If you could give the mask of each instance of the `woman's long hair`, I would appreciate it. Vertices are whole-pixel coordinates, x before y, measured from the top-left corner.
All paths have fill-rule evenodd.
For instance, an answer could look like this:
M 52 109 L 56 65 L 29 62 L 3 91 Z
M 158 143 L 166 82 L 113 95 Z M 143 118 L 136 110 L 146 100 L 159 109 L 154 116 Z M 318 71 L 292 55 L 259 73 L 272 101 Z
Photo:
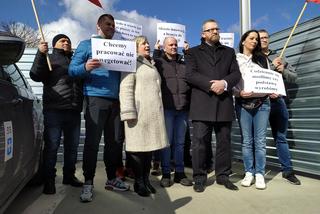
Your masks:
M 262 67 L 267 68 L 267 64 L 265 55 L 262 53 L 261 42 L 259 34 L 260 33 L 256 30 L 250 30 L 246 32 L 241 36 L 241 38 L 239 44 L 239 52 L 242 53 L 243 53 L 243 44 L 242 44 L 249 35 L 250 33 L 254 32 L 258 35 L 258 39 L 257 44 L 253 51 L 252 52 L 252 60 L 253 62 L 258 64 Z

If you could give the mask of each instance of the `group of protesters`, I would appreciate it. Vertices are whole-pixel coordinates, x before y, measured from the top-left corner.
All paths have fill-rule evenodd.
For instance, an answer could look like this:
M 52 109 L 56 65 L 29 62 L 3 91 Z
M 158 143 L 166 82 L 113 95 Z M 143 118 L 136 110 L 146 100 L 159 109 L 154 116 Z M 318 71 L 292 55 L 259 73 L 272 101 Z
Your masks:
M 178 54 L 177 40 L 173 37 L 166 37 L 162 45 L 157 41 L 152 57 L 150 46 L 147 37 L 139 36 L 135 38 L 137 57 L 136 71 L 129 73 L 109 70 L 97 59 L 92 58 L 92 47 L 90 38 L 81 42 L 73 54 L 71 47 L 71 41 L 67 35 L 59 34 L 54 37 L 52 42 L 53 52 L 49 55 L 52 66 L 52 72 L 48 66 L 46 56 L 48 52 L 48 43 L 41 41 L 29 76 L 34 80 L 43 83 L 44 145 L 44 185 L 43 194 L 55 194 L 56 190 L 55 184 L 57 152 L 63 132 L 64 153 L 63 176 L 63 184 L 82 188 L 80 199 L 83 203 L 92 201 L 99 145 L 103 134 L 104 144 L 103 158 L 107 177 L 105 188 L 109 190 L 128 191 L 131 186 L 118 177 L 116 172 L 119 166 L 123 166 L 122 157 L 123 143 L 126 151 L 126 157 L 134 176 L 134 192 L 143 197 L 156 193 L 156 189 L 151 183 L 149 179 L 153 154 L 156 152 L 160 155 L 161 173 L 160 187 L 168 188 L 176 183 L 186 186 L 193 186 L 194 192 L 203 192 L 206 187 L 208 173 L 215 169 L 216 183 L 230 190 L 238 190 L 237 186 L 228 179 L 232 172 L 231 137 L 232 122 L 236 115 L 241 131 L 242 151 L 245 175 L 240 185 L 250 187 L 254 182 L 257 189 L 265 189 L 266 143 L 267 126 L 269 120 L 284 178 L 296 185 L 301 184 L 293 171 L 288 143 L 286 138 L 288 123 L 288 112 L 285 102 L 285 97 L 278 94 L 261 94 L 250 91 L 244 91 L 244 77 L 249 68 L 255 66 L 280 72 L 285 81 L 294 82 L 297 77 L 294 68 L 269 49 L 269 36 L 266 30 L 250 30 L 242 35 L 239 45 L 239 53 L 235 54 L 234 49 L 220 44 L 218 21 L 210 19 L 203 22 L 201 30 L 201 44 L 192 48 L 185 42 L 183 55 Z M 97 38 L 112 39 L 115 32 L 114 16 L 104 13 L 97 19 Z M 84 111 L 85 127 L 85 139 L 83 151 L 83 183 L 75 176 L 82 110 Z M 189 120 L 192 124 L 191 153 L 192 161 L 193 179 L 189 179 L 184 172 L 184 144 Z M 213 130 L 216 137 L 215 165 L 212 167 L 212 134 Z M 170 178 L 174 170 L 174 179 Z

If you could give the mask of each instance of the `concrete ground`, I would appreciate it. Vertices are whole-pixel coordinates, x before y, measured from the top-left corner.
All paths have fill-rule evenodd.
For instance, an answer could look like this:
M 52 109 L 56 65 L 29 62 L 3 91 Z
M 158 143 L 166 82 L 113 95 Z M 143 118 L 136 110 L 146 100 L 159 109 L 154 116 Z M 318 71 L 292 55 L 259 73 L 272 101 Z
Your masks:
M 243 176 L 242 163 L 234 163 L 234 173 L 230 179 L 239 186 L 240 191 L 231 191 L 226 189 L 222 186 L 215 183 L 213 173 L 209 174 L 208 185 L 204 193 L 195 193 L 192 187 L 186 187 L 176 184 L 169 188 L 164 189 L 158 184 L 161 176 L 157 177 L 151 176 L 152 183 L 157 190 L 156 194 L 146 198 L 140 197 L 131 190 L 127 192 L 114 192 L 105 190 L 104 185 L 106 178 L 103 162 L 99 162 L 98 165 L 95 179 L 94 200 L 89 203 L 80 203 L 79 198 L 80 188 L 62 185 L 61 166 L 58 166 L 58 175 L 56 180 L 57 194 L 53 195 L 47 195 L 41 194 L 42 187 L 26 187 L 9 207 L 6 212 L 8 214 L 49 214 L 53 213 L 58 214 L 97 214 L 101 213 L 142 214 L 174 214 L 205 213 L 224 214 L 240 213 L 247 214 L 255 213 L 268 214 L 296 214 L 320 214 L 320 180 L 302 176 L 298 176 L 302 183 L 302 186 L 296 186 L 289 183 L 281 177 L 281 173 L 271 170 L 267 170 L 266 176 L 267 186 L 267 190 L 257 190 L 253 184 L 250 188 L 240 187 L 240 182 Z M 81 171 L 81 162 L 78 165 L 77 177 L 82 178 Z M 186 168 L 187 175 L 191 178 L 191 169 Z M 133 190 L 133 180 L 129 179 L 127 180 Z

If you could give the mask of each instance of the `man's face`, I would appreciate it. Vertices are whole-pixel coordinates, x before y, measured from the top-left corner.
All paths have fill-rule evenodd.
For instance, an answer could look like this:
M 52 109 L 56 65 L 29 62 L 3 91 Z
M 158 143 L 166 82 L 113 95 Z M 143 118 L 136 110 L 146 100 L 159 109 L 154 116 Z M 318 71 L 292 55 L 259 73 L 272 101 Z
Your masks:
M 259 33 L 261 44 L 262 49 L 268 49 L 269 47 L 269 37 L 268 33 L 264 32 L 259 32 Z
M 112 39 L 113 36 L 115 32 L 115 24 L 113 20 L 107 17 L 103 17 L 105 18 L 101 21 L 102 22 L 98 24 L 98 31 L 104 35 L 100 35 L 107 39 Z
M 202 38 L 207 42 L 213 44 L 219 41 L 220 38 L 219 33 L 219 28 L 217 23 L 215 22 L 207 22 L 207 23 L 203 25 L 202 34 Z
M 177 40 L 175 38 L 169 37 L 171 38 L 166 38 L 164 42 L 164 52 L 169 55 L 171 56 L 175 56 L 177 53 Z
M 62 49 L 66 52 L 71 52 L 71 43 L 69 39 L 67 38 L 62 38 L 58 40 L 55 45 L 54 48 L 61 49 Z

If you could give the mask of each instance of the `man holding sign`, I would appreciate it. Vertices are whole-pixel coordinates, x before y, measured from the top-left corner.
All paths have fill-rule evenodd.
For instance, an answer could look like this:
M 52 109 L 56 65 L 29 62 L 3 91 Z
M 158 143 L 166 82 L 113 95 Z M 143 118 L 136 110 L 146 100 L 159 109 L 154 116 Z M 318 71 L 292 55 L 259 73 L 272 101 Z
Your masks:
M 283 96 L 277 97 L 279 98 L 270 99 L 271 103 L 271 110 L 269 120 L 274 140 L 276 143 L 277 153 L 282 169 L 282 176 L 291 183 L 296 185 L 300 185 L 301 183 L 295 175 L 293 171 L 290 154 L 289 148 L 286 137 L 287 133 L 289 115 L 285 101 Z M 267 31 L 262 29 L 259 32 L 261 43 L 262 51 L 268 58 L 269 63 L 271 68 L 272 69 L 280 73 L 285 81 L 285 82 L 292 83 L 296 82 L 297 75 L 294 68 L 286 62 L 283 62 L 283 60 L 277 56 L 275 52 L 269 49 L 269 35 Z
M 90 39 L 81 42 L 77 48 L 69 68 L 69 74 L 72 76 L 81 76 L 84 80 L 85 112 L 85 121 L 86 135 L 83 156 L 83 172 L 85 179 L 85 183 L 79 199 L 83 202 L 88 202 L 92 201 L 93 191 L 93 181 L 95 172 L 100 140 L 104 131 L 104 160 L 108 179 L 105 186 L 106 189 L 122 191 L 128 190 L 129 186 L 116 177 L 116 173 L 117 163 L 122 151 L 120 140 L 123 131 L 120 127 L 120 113 L 119 98 L 120 72 L 113 71 L 101 66 L 103 64 L 97 59 L 92 59 L 92 45 Z M 115 25 L 113 16 L 109 14 L 102 14 L 97 21 L 97 27 L 98 37 L 102 39 L 112 39 L 115 31 Z

